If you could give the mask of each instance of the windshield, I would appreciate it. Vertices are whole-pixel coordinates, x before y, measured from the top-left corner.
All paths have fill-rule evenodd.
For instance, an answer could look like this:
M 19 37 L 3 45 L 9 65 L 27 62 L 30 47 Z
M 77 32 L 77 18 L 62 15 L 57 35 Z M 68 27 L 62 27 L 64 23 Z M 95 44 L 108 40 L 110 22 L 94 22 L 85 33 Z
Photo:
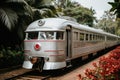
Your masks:
M 39 40 L 40 39 L 54 39 L 54 32 L 40 32 Z
M 55 31 L 48 31 L 50 32 L 44 31 L 46 32 L 43 31 L 41 32 L 30 32 L 26 33 L 26 39 L 30 40 L 31 39 L 42 39 L 46 40 L 50 39 L 57 40 L 62 40 L 63 38 L 64 32 L 59 31 L 53 32 Z
M 40 37 L 38 38 L 43 39 L 55 39 L 53 40 L 59 39 L 60 40 L 61 39 L 62 41 L 64 32 L 56 31 L 58 32 L 54 32 L 50 31 L 52 32 L 40 32 Z
M 63 32 L 56 32 L 56 39 L 62 40 L 63 38 Z
M 38 39 L 38 32 L 30 32 L 25 35 L 29 35 L 27 36 L 26 36 L 28 40 L 33 39 Z

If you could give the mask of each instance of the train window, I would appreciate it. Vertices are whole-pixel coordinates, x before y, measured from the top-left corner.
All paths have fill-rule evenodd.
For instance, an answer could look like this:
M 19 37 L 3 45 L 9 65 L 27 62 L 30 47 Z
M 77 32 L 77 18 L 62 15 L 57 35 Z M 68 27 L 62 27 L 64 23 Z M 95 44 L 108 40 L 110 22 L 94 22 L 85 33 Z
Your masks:
M 84 39 L 84 33 L 80 33 L 80 41 L 83 41 Z
M 39 39 L 53 39 L 54 37 L 54 32 L 40 32 L 39 37 Z
M 101 40 L 104 40 L 104 38 L 101 34 Z
M 50 31 L 49 32 L 45 31 L 46 32 L 40 32 L 39 35 L 39 39 L 46 39 L 44 40 L 51 39 L 63 39 L 64 32 L 60 31 L 56 32 Z
M 90 40 L 94 40 L 91 38 L 93 38 L 91 33 L 90 36 Z
M 88 41 L 89 37 L 88 33 L 87 35 L 86 33 L 86 39 L 84 40 Z
M 39 37 L 39 39 L 46 39 L 46 33 L 44 32 L 40 32 Z
M 78 40 L 78 32 L 74 32 L 74 40 Z
M 56 39 L 63 39 L 63 36 L 64 32 L 56 32 Z
M 46 39 L 54 39 L 54 32 L 46 32 Z
M 98 42 L 98 35 L 96 35 L 96 39 Z
M 96 38 L 95 33 L 93 36 L 93 39 L 95 42 Z
M 28 32 L 28 39 L 27 37 L 28 41 L 30 39 L 38 39 L 38 32 Z

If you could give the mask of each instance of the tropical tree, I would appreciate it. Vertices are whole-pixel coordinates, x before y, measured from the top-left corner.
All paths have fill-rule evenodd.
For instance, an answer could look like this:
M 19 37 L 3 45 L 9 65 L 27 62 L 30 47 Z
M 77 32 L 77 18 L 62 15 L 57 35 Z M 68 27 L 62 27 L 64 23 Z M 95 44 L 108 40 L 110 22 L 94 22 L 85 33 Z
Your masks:
M 60 17 L 65 18 L 69 19 L 67 18 L 74 20 L 75 18 L 77 22 L 83 24 L 91 26 L 93 26 L 94 19 L 95 21 L 96 19 L 93 15 L 95 14 L 95 10 L 91 9 L 93 8 L 89 9 L 84 7 L 80 4 L 77 2 L 73 2 L 70 0 L 51 0 L 53 1 L 55 6 L 57 10 L 57 14 L 58 13 Z M 68 16 L 70 17 L 65 17 Z M 71 17 L 73 18 L 70 18 Z
M 92 8 L 90 9 L 84 7 L 78 3 L 76 2 L 71 2 L 71 5 L 69 2 L 69 6 L 64 9 L 63 11 L 65 16 L 69 16 L 75 18 L 77 21 L 78 22 L 82 24 L 89 25 L 89 26 L 93 26 L 93 22 L 95 19 L 95 17 L 93 16 L 95 13 L 95 12 Z
M 16 44 L 16 43 L 19 44 L 21 40 L 20 36 L 21 37 L 22 37 L 23 39 L 23 35 L 21 36 L 21 31 L 22 33 L 24 28 L 23 24 L 26 23 L 30 22 L 32 18 L 32 11 L 30 7 L 26 2 L 27 1 L 21 0 L 2 0 L 0 3 L 0 25 L 1 23 L 0 28 L 0 37 L 3 37 L 0 40 L 0 45 L 5 45 L 3 46 L 7 45 L 6 46 L 12 45 L 12 46 Z
M 116 16 L 116 21 L 118 22 L 117 29 L 116 33 L 119 35 L 120 35 L 120 0 L 114 0 L 114 2 L 108 2 L 112 7 L 110 10 L 112 13 L 113 11 Z
M 113 12 L 115 13 L 117 18 L 120 18 L 120 0 L 114 0 L 114 2 L 107 2 L 113 7 L 109 10 L 111 11 L 115 11 Z
M 50 0 L 24 0 L 31 6 L 33 13 L 33 21 L 37 19 L 51 17 L 57 17 L 58 16 L 57 13 L 56 8 L 52 5 L 52 1 Z
M 1 23 L 3 23 L 9 30 L 13 28 L 13 26 L 14 28 L 16 24 L 17 24 L 19 16 L 23 16 L 23 15 L 31 17 L 30 16 L 32 15 L 31 10 L 28 4 L 23 0 L 2 0 L 0 3 L 0 15 L 1 13 L 0 18 Z
M 117 21 L 115 21 L 115 15 L 111 12 L 107 11 L 106 10 L 100 20 L 99 19 L 97 25 L 96 23 L 96 28 L 98 28 L 106 31 L 107 32 L 114 34 L 116 34 L 117 25 Z

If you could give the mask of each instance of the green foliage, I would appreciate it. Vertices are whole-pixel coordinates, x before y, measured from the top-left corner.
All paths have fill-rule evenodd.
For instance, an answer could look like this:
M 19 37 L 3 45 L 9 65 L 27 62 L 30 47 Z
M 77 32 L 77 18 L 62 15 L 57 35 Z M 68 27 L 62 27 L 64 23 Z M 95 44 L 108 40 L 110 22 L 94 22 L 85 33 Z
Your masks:
M 92 9 L 89 9 L 82 6 L 77 2 L 73 2 L 69 0 L 52 0 L 57 10 L 57 12 L 59 15 L 60 16 L 67 16 L 75 18 L 77 21 L 78 22 L 81 24 L 90 25 L 88 26 L 93 26 L 93 22 L 95 19 L 95 17 L 93 16 L 95 13 L 96 12 Z
M 63 8 L 63 12 L 65 16 L 69 16 L 75 18 L 77 21 L 78 22 L 82 24 L 89 25 L 89 26 L 93 26 L 93 22 L 95 19 L 95 17 L 93 15 L 95 14 L 94 10 L 86 8 L 82 6 L 76 2 L 74 2 L 72 3 L 71 1 L 71 6 L 69 6 L 64 9 Z
M 120 18 L 120 0 L 114 0 L 114 2 L 108 2 L 112 7 L 110 11 L 113 11 L 117 16 L 117 18 Z
M 114 2 L 108 2 L 108 5 L 109 3 L 112 7 L 110 10 L 112 13 L 113 11 L 116 16 L 117 25 L 116 32 L 117 35 L 120 35 L 120 0 L 114 0 Z
M 22 15 L 31 16 L 30 8 L 29 7 L 25 1 L 23 0 L 2 0 L 0 3 L 0 15 L 1 13 L 0 18 L 1 23 L 5 23 L 4 24 L 10 31 L 14 26 L 15 28 L 15 24 L 17 24 L 19 16 Z
M 56 8 L 51 4 L 51 0 L 26 0 L 26 2 L 30 5 L 33 12 L 33 21 L 35 21 L 37 19 L 51 17 L 56 17 L 57 15 Z M 36 15 L 36 13 L 37 13 L 37 14 Z
M 51 5 L 43 5 L 37 8 L 34 8 L 32 9 L 34 13 L 40 14 L 38 15 L 34 14 L 34 16 L 33 14 L 34 20 L 42 18 L 52 17 L 56 17 L 57 15 L 57 13 L 55 7 Z
M 105 11 L 105 12 L 101 19 L 97 21 L 99 22 L 96 24 L 96 28 L 98 28 L 106 31 L 107 32 L 114 34 L 118 34 L 116 33 L 117 31 L 117 21 L 115 21 L 115 17 L 113 13 L 108 11 Z
M 12 66 L 21 65 L 22 64 L 24 59 L 23 54 L 23 52 L 21 51 L 13 50 L 9 47 L 5 49 L 4 47 L 0 47 L 2 48 L 0 51 L 0 68 L 8 68 Z

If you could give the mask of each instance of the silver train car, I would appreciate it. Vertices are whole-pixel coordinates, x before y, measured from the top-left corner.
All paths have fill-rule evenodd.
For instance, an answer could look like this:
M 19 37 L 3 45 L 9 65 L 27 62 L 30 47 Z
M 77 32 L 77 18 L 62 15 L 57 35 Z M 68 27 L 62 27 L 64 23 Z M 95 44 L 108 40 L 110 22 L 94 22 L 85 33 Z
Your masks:
M 25 59 L 23 63 L 23 68 L 29 69 L 36 68 L 37 68 L 41 70 L 52 70 L 59 69 L 67 67 L 69 67 L 72 65 L 70 61 L 80 57 L 83 59 L 87 58 L 89 54 L 95 55 L 93 54 L 95 54 L 99 51 L 116 45 L 120 43 L 118 42 L 120 38 L 120 37 L 106 32 L 102 30 L 93 28 L 83 25 L 79 24 L 76 22 L 64 19 L 58 18 L 45 18 L 47 19 L 42 19 L 32 22 L 28 27 L 25 32 L 26 34 L 24 42 L 24 51 Z

